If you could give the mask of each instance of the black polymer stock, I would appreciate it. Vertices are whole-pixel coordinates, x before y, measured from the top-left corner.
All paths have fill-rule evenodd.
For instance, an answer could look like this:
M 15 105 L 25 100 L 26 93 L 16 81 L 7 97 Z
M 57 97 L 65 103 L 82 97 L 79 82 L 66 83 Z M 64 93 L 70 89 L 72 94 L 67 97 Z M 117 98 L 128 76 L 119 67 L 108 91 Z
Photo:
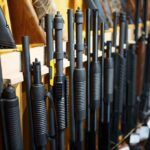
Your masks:
M 68 82 L 66 77 L 63 73 L 63 60 L 64 56 L 62 38 L 63 23 L 64 23 L 62 16 L 61 17 L 60 12 L 57 12 L 54 19 L 55 36 L 55 40 L 56 44 L 55 43 L 56 49 L 55 53 L 56 63 L 56 74 L 54 80 L 54 100 L 56 112 L 56 120 L 58 129 L 57 130 L 57 140 L 58 150 L 65 150 L 65 128 L 67 128 L 68 118 L 68 91 L 67 86 Z
M 100 62 L 98 60 L 98 10 L 93 10 L 93 58 L 90 67 L 90 124 L 91 140 L 90 138 L 91 145 L 91 149 L 96 150 L 96 141 L 97 123 L 97 111 L 99 107 L 100 101 L 100 87 L 101 75 L 101 71 Z
M 19 105 L 18 101 L 18 97 L 16 97 L 16 95 L 14 87 L 9 84 L 4 88 L 3 87 L 2 71 L 1 66 L 1 62 L 0 64 L 0 108 L 1 120 L 2 132 L 3 148 L 4 150 L 13 149 L 19 150 L 23 150 L 23 145 L 21 129 L 20 122 Z
M 82 57 L 83 48 L 82 37 L 82 30 L 83 18 L 83 14 L 79 7 L 76 11 L 75 15 L 76 29 L 76 46 L 75 44 L 77 58 L 76 63 L 76 67 L 74 71 L 74 90 L 75 108 L 75 112 L 76 130 L 76 149 L 81 150 L 85 149 L 84 148 L 84 130 L 83 123 L 86 118 L 86 72 L 84 66 L 83 68 Z
M 44 86 L 41 81 L 41 67 L 40 63 L 36 58 L 34 63 L 33 61 L 33 63 L 32 68 L 31 67 L 30 61 L 29 46 L 29 41 L 28 36 L 24 36 L 22 40 L 25 64 L 25 78 L 27 94 L 28 102 L 28 109 L 30 110 L 29 113 L 31 113 L 29 117 L 32 117 L 32 120 L 31 125 L 32 129 L 31 136 L 34 137 L 32 143 L 31 147 L 35 146 L 37 149 L 41 150 L 45 150 L 46 148 L 46 143 L 47 145 L 49 135 L 48 134 L 48 126 L 47 122 L 46 105 L 46 92 Z M 33 82 L 31 86 L 31 68 L 32 70 L 33 72 Z
M 90 55 L 91 41 L 90 43 L 91 37 L 90 39 L 91 33 L 90 29 L 91 27 L 91 11 L 92 10 L 88 9 L 86 11 L 86 44 L 87 60 L 87 70 L 86 74 L 87 90 L 87 98 L 86 109 L 87 107 L 86 116 L 86 144 L 85 142 L 86 146 L 86 149 L 89 150 L 90 150 Z
M 53 108 L 55 107 L 52 106 L 54 102 L 53 93 L 54 92 L 53 89 L 54 84 L 53 81 L 54 64 L 54 57 L 53 40 L 53 17 L 49 14 L 48 13 L 45 17 L 45 23 L 46 39 L 46 48 L 47 60 L 46 58 L 47 62 L 47 65 L 49 69 L 48 79 L 49 81 L 49 87 L 48 91 L 50 95 L 50 98 L 52 103 L 51 103 L 49 104 L 50 118 L 50 128 L 51 136 L 53 137 L 50 142 L 50 146 L 51 150 L 56 150 L 56 139 L 54 138 L 56 133 L 55 133 L 56 128 L 55 119 L 55 114 L 54 110 L 55 111 Z
M 69 9 L 67 13 L 68 15 L 68 41 L 67 45 L 69 50 L 69 54 L 70 66 L 70 71 L 69 69 L 70 75 L 70 99 L 71 103 L 70 110 L 71 114 L 70 117 L 71 115 L 71 120 L 70 135 L 70 148 L 71 150 L 75 150 L 75 125 L 74 110 L 74 83 L 73 78 L 74 80 L 73 76 L 74 72 L 74 13 L 72 9 Z

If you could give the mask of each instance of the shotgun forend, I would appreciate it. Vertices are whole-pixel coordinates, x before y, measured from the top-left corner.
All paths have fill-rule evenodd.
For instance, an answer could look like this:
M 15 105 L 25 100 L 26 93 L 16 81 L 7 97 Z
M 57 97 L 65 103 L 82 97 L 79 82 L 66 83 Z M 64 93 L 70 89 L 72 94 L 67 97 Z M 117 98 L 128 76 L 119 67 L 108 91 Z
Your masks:
M 64 55 L 62 43 L 62 36 L 63 24 L 64 22 L 62 17 L 60 13 L 61 12 L 57 12 L 54 19 L 55 36 L 56 48 L 55 54 L 56 62 L 56 75 L 54 81 L 54 91 L 55 89 L 54 94 L 55 98 L 54 102 L 55 104 L 57 122 L 58 130 L 58 144 L 59 142 L 58 149 L 60 150 L 64 150 L 65 148 L 65 141 L 64 131 L 66 127 L 67 129 L 68 117 L 68 97 L 67 80 L 63 73 L 63 61 Z

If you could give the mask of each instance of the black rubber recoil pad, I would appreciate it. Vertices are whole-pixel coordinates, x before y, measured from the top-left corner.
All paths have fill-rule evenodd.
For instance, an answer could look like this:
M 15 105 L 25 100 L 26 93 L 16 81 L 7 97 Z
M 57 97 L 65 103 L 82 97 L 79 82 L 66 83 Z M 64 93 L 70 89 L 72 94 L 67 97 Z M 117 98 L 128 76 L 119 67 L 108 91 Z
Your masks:
M 106 82 L 105 80 L 105 87 L 104 85 L 105 91 L 105 99 L 109 100 L 111 103 L 113 100 L 113 87 L 114 73 L 114 63 L 113 58 L 108 58 L 106 59 L 104 65 L 105 63 L 105 69 L 104 67 L 105 71 L 105 78 Z
M 23 150 L 23 146 L 21 130 L 20 121 L 19 108 L 18 99 L 17 97 L 9 99 L 10 98 L 5 97 L 4 99 L 3 97 L 4 107 L 5 115 L 5 119 L 7 127 L 7 135 L 9 143 L 9 148 L 12 149 L 19 150 Z
M 36 145 L 41 146 L 46 145 L 48 141 L 48 137 L 47 139 L 48 133 L 48 128 L 47 117 L 46 108 L 45 93 L 45 89 L 43 84 L 38 84 L 36 85 L 32 85 L 31 89 L 32 105 L 33 124 L 34 128 L 34 133 L 35 141 Z
M 56 81 L 54 89 L 55 91 L 54 96 L 55 94 L 55 105 L 57 117 L 57 125 L 59 130 L 61 130 L 65 129 L 67 125 L 65 124 L 67 123 L 66 120 L 66 109 L 65 111 L 66 107 L 65 92 L 65 80 L 64 76 L 56 76 L 55 79 L 55 83 Z
M 75 69 L 74 74 L 74 84 L 75 86 L 74 91 L 75 107 L 75 116 L 77 120 L 82 120 L 86 119 L 86 74 L 85 69 Z
M 91 99 L 90 97 L 91 103 L 90 103 L 91 105 L 91 109 L 96 110 L 94 109 L 99 107 L 100 99 L 100 90 L 101 76 L 101 72 L 100 63 L 98 62 L 92 62 L 91 65 L 91 71 L 90 75 L 91 74 L 90 76 L 91 80 L 90 78 L 91 86 L 91 90 L 90 88 L 91 94 L 90 93 Z

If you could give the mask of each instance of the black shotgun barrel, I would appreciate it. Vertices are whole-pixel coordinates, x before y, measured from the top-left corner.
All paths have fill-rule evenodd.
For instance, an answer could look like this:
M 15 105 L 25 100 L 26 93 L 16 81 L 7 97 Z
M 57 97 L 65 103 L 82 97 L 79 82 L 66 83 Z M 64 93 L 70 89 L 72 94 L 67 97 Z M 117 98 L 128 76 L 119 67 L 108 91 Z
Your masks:
M 46 39 L 46 55 L 47 65 L 49 69 L 49 75 L 48 73 L 49 81 L 49 88 L 48 90 L 50 95 L 51 101 L 52 103 L 49 103 L 50 119 L 50 127 L 51 137 L 52 135 L 53 139 L 51 139 L 50 147 L 52 150 L 56 150 L 56 139 L 54 138 L 56 133 L 55 132 L 56 128 L 55 119 L 55 113 L 52 102 L 54 101 L 53 94 L 53 88 L 54 84 L 53 82 L 54 66 L 54 55 L 53 38 L 53 19 L 52 15 L 48 14 L 46 14 L 45 19 L 45 23 Z
M 70 149 L 75 149 L 75 125 L 74 110 L 74 85 L 73 78 L 75 61 L 74 58 L 74 13 L 72 9 L 68 9 L 68 13 L 67 11 L 68 17 L 68 44 L 67 42 L 69 51 L 70 67 L 70 99 L 71 105 L 70 109 L 71 115 L 70 114 L 71 118 L 71 121 L 70 136 L 71 139 L 70 140 L 71 144 L 70 142 Z
M 91 11 L 92 10 L 88 9 L 86 11 L 86 46 L 87 62 L 86 78 L 87 86 L 87 90 L 86 88 L 87 94 L 86 92 L 87 96 L 87 100 L 86 107 L 87 108 L 86 115 L 86 149 L 89 150 L 90 150 L 90 58 L 91 42 L 91 36 L 90 38 L 91 34 Z
M 76 143 L 77 149 L 78 149 L 82 150 L 84 147 L 84 142 L 83 144 L 84 139 L 83 132 L 84 134 L 83 127 L 83 122 L 86 118 L 86 72 L 84 67 L 83 69 L 82 58 L 83 47 L 82 34 L 82 30 L 83 18 L 83 14 L 79 7 L 76 11 L 75 15 L 76 29 L 76 46 L 75 44 L 77 58 L 76 65 L 76 67 L 74 71 L 74 92 L 75 106 L 75 110 L 76 128 Z
M 24 63 L 24 74 L 25 86 L 27 101 L 28 114 L 29 118 L 29 126 L 30 134 L 31 148 L 34 150 L 35 150 L 34 132 L 33 125 L 32 111 L 31 98 L 31 92 L 30 94 L 31 86 L 31 65 L 30 60 L 29 45 L 29 37 L 27 36 L 23 36 L 25 37 L 22 37 L 23 55 Z
M 19 107 L 18 96 L 17 98 L 16 93 L 14 87 L 10 85 L 8 85 L 3 91 L 2 95 L 2 99 L 4 114 L 4 119 L 6 127 L 8 144 L 8 149 L 13 150 L 23 150 L 23 145 L 21 129 L 20 120 Z
M 44 85 L 41 81 L 41 65 L 40 63 L 36 58 L 34 63 L 33 61 L 32 69 L 33 73 L 33 82 L 31 88 L 31 93 L 32 105 L 32 109 L 33 123 L 34 131 L 35 143 L 37 147 L 38 148 L 42 150 L 46 149 L 46 145 L 48 141 L 48 125 L 47 120 L 46 103 L 46 98 L 45 100 L 46 93 Z
M 90 108 L 91 112 L 90 116 L 91 122 L 91 138 L 90 143 L 91 141 L 91 147 L 93 150 L 96 149 L 96 141 L 97 123 L 97 109 L 99 108 L 100 102 L 100 90 L 101 74 L 100 62 L 98 60 L 98 10 L 93 10 L 93 57 L 90 68 Z
M 63 24 L 64 22 L 62 17 L 60 13 L 61 12 L 57 12 L 57 13 L 55 16 L 54 21 L 55 35 L 55 39 L 56 45 L 55 43 L 56 49 L 55 53 L 56 63 L 56 75 L 54 81 L 54 91 L 55 89 L 54 93 L 55 99 L 54 101 L 55 105 L 57 122 L 58 130 L 58 149 L 60 150 L 64 150 L 65 148 L 65 133 L 64 131 L 67 126 L 68 120 L 68 103 L 67 86 L 67 80 L 63 73 L 63 61 L 64 55 L 62 41 L 62 36 Z

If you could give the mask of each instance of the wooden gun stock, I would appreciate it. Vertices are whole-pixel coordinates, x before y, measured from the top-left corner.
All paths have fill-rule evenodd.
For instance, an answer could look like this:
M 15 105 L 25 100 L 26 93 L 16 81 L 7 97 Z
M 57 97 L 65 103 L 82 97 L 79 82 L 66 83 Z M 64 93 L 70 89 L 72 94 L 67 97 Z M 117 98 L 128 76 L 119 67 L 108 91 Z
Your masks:
M 25 35 L 28 35 L 30 38 L 30 43 L 45 43 L 46 41 L 44 30 L 40 27 L 39 22 L 39 21 L 35 12 L 34 8 L 33 8 L 31 0 L 12 0 L 8 1 L 9 10 L 10 14 L 12 29 L 14 38 L 17 44 L 20 44 L 21 42 L 21 37 Z

